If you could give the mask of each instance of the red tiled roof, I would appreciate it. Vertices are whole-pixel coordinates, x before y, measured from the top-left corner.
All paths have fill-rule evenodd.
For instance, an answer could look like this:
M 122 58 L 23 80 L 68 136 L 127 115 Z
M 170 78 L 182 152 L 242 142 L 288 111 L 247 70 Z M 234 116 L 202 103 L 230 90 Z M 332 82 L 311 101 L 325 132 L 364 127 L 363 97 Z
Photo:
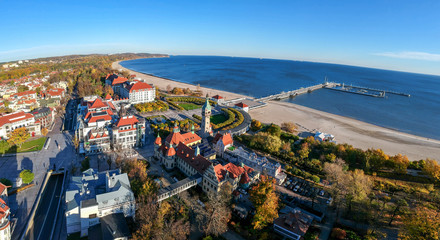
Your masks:
M 7 190 L 8 187 L 11 187 L 9 186 L 7 186 L 2 183 L 0 183 L 0 195 L 6 190 Z
M 181 132 L 173 132 L 167 136 L 166 141 L 168 143 L 173 145 L 177 145 L 181 142 L 184 142 L 185 140 L 181 134 L 179 133 Z
M 240 108 L 244 108 L 249 106 L 248 105 L 241 102 L 237 104 L 234 105 L 240 107 Z
M 3 126 L 4 124 L 11 123 L 18 121 L 21 121 L 27 119 L 34 118 L 34 116 L 32 114 L 23 112 L 24 111 L 19 111 L 21 112 L 17 112 L 9 114 L 4 115 L 0 117 L 0 126 Z
M 223 99 L 223 97 L 218 95 L 214 95 L 216 96 L 211 97 L 218 100 L 219 99 Z
M 198 173 L 203 174 L 205 171 L 212 163 L 201 155 L 194 156 L 195 151 L 181 142 L 177 147 L 176 155 L 197 171 Z
M 123 126 L 137 124 L 135 123 L 139 122 L 135 116 L 126 116 L 121 118 L 120 118 L 117 123 L 117 127 Z
M 233 140 L 231 134 L 229 133 L 222 135 L 224 134 L 217 133 L 215 137 L 214 138 L 213 143 L 215 144 L 220 140 L 222 141 L 224 146 L 226 146 L 230 144 L 233 144 Z
M 228 175 L 232 178 L 236 178 L 240 176 L 245 172 L 244 168 L 237 166 L 236 165 L 232 163 L 228 163 L 228 164 L 224 166 L 227 171 L 231 173 Z
M 118 75 L 118 77 L 113 79 L 112 84 L 112 85 L 121 84 L 127 81 L 128 81 L 128 79 L 123 77 L 119 77 Z
M 155 140 L 155 144 L 158 145 L 160 145 L 162 140 L 161 139 L 159 135 Z
M 186 144 L 190 144 L 195 142 L 201 140 L 201 136 L 200 138 L 197 134 L 190 132 L 182 134 L 182 136 L 184 139 L 184 143 Z
M 105 98 L 105 100 L 109 100 L 113 98 L 109 95 L 111 94 L 107 94 Z
M 97 108 L 106 107 L 107 105 L 103 103 L 101 99 L 99 97 L 95 99 L 89 108 Z
M 142 82 L 137 82 L 133 84 L 128 86 L 127 89 L 128 89 L 130 93 L 131 92 L 134 90 L 153 89 L 152 88 L 152 86 L 146 83 Z
M 214 171 L 216 175 L 218 182 L 220 182 L 224 180 L 226 176 L 226 171 L 224 167 L 220 164 L 216 164 L 218 165 L 214 166 Z
M 18 93 L 13 94 L 12 96 L 18 96 L 18 97 L 32 94 L 36 94 L 36 92 L 32 90 L 27 90 L 29 91 L 26 91 Z
M 113 102 L 107 102 L 111 109 L 116 110 L 116 109 L 112 103 Z
M 47 95 L 56 96 L 62 95 L 64 91 L 64 89 L 60 88 L 53 88 L 55 89 L 51 89 L 46 92 Z
M 0 197 L 0 220 L 6 217 L 7 217 L 7 212 L 9 209 L 9 208 L 6 204 L 6 202 L 2 199 Z M 7 227 L 6 225 L 5 227 Z M 2 230 L 1 228 L 0 230 Z
M 99 120 L 111 121 L 111 119 L 112 119 L 110 115 L 104 115 L 100 116 L 94 116 L 90 117 L 89 121 L 87 122 L 91 123 L 95 122 Z
M 172 147 L 168 148 L 168 150 L 166 154 L 168 156 L 174 156 L 176 153 L 175 149 L 171 146 Z

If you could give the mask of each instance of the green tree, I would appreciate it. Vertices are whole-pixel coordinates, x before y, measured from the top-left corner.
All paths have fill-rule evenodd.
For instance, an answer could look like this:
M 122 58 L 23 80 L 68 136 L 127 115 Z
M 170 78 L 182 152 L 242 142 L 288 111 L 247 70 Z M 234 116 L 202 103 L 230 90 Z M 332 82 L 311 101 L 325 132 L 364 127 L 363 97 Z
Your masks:
M 11 146 L 14 145 L 18 146 L 20 149 L 22 145 L 30 136 L 28 130 L 24 127 L 21 128 L 18 128 L 12 131 L 8 136 L 9 137 L 7 141 Z
M 271 124 L 267 129 L 266 131 L 270 134 L 270 135 L 275 136 L 279 138 L 281 134 L 281 130 L 280 126 L 279 126 L 275 124 Z
M 31 172 L 31 170 L 22 170 L 19 175 L 19 176 L 22 180 L 24 184 L 27 184 L 32 182 L 34 178 L 34 173 Z
M 279 199 L 275 191 L 275 180 L 266 176 L 260 176 L 260 182 L 250 190 L 250 200 L 253 204 L 256 209 L 256 212 L 253 218 L 252 223 L 254 229 L 261 229 L 272 223 L 278 216 L 278 203 Z
M 0 178 L 0 183 L 4 184 L 6 186 L 12 186 L 12 182 L 8 179 L 4 178 Z
M 90 161 L 89 157 L 85 157 L 85 158 L 81 163 L 81 172 L 85 171 L 90 168 Z

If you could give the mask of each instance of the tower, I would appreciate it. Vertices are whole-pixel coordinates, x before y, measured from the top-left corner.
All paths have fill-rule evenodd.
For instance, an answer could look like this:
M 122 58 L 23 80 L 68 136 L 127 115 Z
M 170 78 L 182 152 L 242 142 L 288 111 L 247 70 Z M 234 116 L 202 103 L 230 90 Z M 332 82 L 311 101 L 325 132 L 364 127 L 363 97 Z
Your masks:
M 211 113 L 211 104 L 210 106 L 208 95 L 206 95 L 206 99 L 205 103 L 202 108 L 202 112 L 201 131 L 201 137 L 204 138 L 205 138 L 211 135 L 212 134 L 212 130 L 210 121 Z

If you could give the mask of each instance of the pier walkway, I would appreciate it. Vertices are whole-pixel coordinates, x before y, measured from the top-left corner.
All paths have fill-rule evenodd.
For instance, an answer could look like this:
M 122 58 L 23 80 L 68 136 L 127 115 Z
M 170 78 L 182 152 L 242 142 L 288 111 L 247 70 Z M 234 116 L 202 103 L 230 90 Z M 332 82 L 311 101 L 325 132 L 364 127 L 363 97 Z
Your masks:
M 302 88 L 299 89 L 286 92 L 282 92 L 278 94 L 268 96 L 257 99 L 256 100 L 256 101 L 267 102 L 265 101 L 275 100 L 279 100 L 291 97 L 294 97 L 301 94 L 308 93 L 309 93 L 318 89 L 325 88 L 332 88 L 340 84 L 332 82 L 327 82 L 325 83 L 319 84 L 308 87 Z
M 186 178 L 182 180 L 172 184 L 164 188 L 159 189 L 157 202 L 160 202 L 168 198 L 178 194 L 190 188 L 195 186 L 201 182 L 202 177 L 199 173 L 194 175 Z

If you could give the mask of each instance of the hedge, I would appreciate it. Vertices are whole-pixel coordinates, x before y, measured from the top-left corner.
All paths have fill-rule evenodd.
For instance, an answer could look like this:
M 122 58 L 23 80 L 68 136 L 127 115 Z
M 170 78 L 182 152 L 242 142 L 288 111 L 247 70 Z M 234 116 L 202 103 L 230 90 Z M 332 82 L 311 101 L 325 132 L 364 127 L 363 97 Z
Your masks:
M 232 129 L 236 127 L 237 127 L 243 123 L 244 119 L 244 118 L 243 114 L 239 111 L 233 108 L 230 108 L 228 109 L 234 113 L 234 119 L 236 114 L 237 117 L 238 115 L 238 120 L 234 123 L 230 125 L 223 129 L 223 130 L 227 130 Z
M 169 97 L 168 99 L 167 97 L 167 102 L 181 102 L 196 103 L 203 104 L 206 100 L 205 98 L 189 97 Z M 216 105 L 216 102 L 211 100 L 209 100 L 210 104 L 214 106 Z

